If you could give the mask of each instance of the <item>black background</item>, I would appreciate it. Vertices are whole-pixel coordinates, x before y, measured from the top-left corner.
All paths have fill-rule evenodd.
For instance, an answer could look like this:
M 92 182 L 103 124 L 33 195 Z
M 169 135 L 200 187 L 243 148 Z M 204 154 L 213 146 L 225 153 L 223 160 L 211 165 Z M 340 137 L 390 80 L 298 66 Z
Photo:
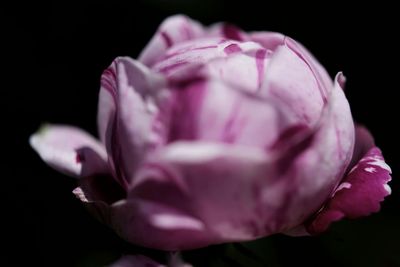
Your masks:
M 289 266 L 295 265 L 318 266 L 400 266 L 400 185 L 397 180 L 399 169 L 398 141 L 399 105 L 397 97 L 399 74 L 397 37 L 398 33 L 396 9 L 383 2 L 345 3 L 321 1 L 318 5 L 304 2 L 248 1 L 237 2 L 229 1 L 142 0 L 125 4 L 109 3 L 51 4 L 45 5 L 16 3 L 9 9 L 1 9 L 3 20 L 1 37 L 3 60 L 1 95 L 3 148 L 2 173 L 2 215 L 4 238 L 0 239 L 6 248 L 0 262 L 9 262 L 8 266 L 102 266 L 131 248 L 89 215 L 71 193 L 77 182 L 46 167 L 28 145 L 28 138 L 43 122 L 62 123 L 79 126 L 96 135 L 97 98 L 101 73 L 115 57 L 127 55 L 135 58 L 151 37 L 162 20 L 170 14 L 184 13 L 206 24 L 218 21 L 229 21 L 247 30 L 262 30 L 279 31 L 300 41 L 313 52 L 333 77 L 337 71 L 343 71 L 347 78 L 346 93 L 351 104 L 353 115 L 357 121 L 367 125 L 374 135 L 394 173 L 392 185 L 393 193 L 383 204 L 382 212 L 364 219 L 336 223 L 327 234 L 313 238 L 291 238 L 276 236 L 247 245 L 265 258 L 266 266 Z M 241 261 L 238 250 L 218 246 L 187 254 L 187 258 L 198 262 L 198 266 L 207 266 L 206 256 L 215 257 L 227 254 L 236 259 L 222 259 L 232 266 Z M 250 267 L 257 263 L 246 263 Z

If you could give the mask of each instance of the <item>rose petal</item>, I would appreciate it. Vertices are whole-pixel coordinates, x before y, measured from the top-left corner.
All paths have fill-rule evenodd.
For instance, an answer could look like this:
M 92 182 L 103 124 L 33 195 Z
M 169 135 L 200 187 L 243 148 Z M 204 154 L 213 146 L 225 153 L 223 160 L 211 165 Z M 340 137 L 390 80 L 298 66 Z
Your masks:
M 270 98 L 291 110 L 295 116 L 304 123 L 312 126 L 318 121 L 324 104 L 323 97 L 320 93 L 317 81 L 313 72 L 311 71 L 306 62 L 287 45 L 277 47 L 270 59 L 262 87 L 259 92 L 260 95 Z
M 303 45 L 296 41 L 286 36 L 285 40 L 285 44 L 296 53 L 300 57 L 304 60 L 313 73 L 317 81 L 320 91 L 323 96 L 324 100 L 326 100 L 328 96 L 330 91 L 334 85 L 331 78 L 325 69 L 318 61 Z M 340 75 L 338 82 L 343 90 L 345 80 L 343 75 Z
M 169 106 L 169 117 L 173 118 L 170 125 L 168 142 L 180 140 L 196 140 L 218 142 L 245 145 L 264 148 L 266 149 L 274 143 L 282 132 L 289 127 L 297 123 L 295 118 L 288 116 L 286 111 L 272 102 L 249 94 L 241 90 L 237 90 L 228 85 L 217 80 L 212 79 L 207 81 L 201 80 L 191 83 L 186 87 L 174 92 L 173 102 Z
M 168 18 L 162 22 L 158 29 L 156 33 L 141 53 L 139 57 L 139 61 L 146 65 L 150 67 L 158 61 L 164 54 L 168 48 L 172 46 L 188 40 L 194 39 L 203 36 L 204 32 L 202 25 L 195 21 L 194 21 L 187 17 L 182 15 L 176 15 Z
M 146 156 L 146 152 L 154 148 L 163 141 L 161 137 L 162 133 L 158 132 L 163 130 L 154 128 L 155 115 L 158 108 L 157 103 L 157 98 L 164 85 L 164 79 L 160 76 L 153 73 L 138 61 L 125 57 L 125 58 L 116 58 L 109 68 L 103 72 L 100 94 L 98 118 L 99 129 L 100 135 L 104 141 L 108 152 L 112 159 L 111 164 L 113 166 L 117 164 L 119 167 L 113 167 L 114 175 L 121 184 L 126 187 L 142 158 Z
M 206 229 L 203 223 L 197 218 L 182 210 L 165 205 L 162 201 L 157 202 L 134 198 L 128 199 L 113 204 L 110 210 L 111 225 L 118 234 L 127 241 L 149 248 L 174 251 L 179 250 L 205 246 L 211 243 L 216 237 Z
M 189 249 L 215 243 L 253 238 L 263 231 L 263 215 L 258 196 L 254 194 L 265 183 L 268 167 L 265 163 L 270 161 L 264 152 L 258 148 L 240 147 L 213 143 L 195 142 L 174 142 L 161 151 L 155 159 L 144 166 L 129 193 L 128 199 L 144 202 L 148 204 L 142 208 L 141 221 L 136 220 L 137 225 L 146 221 L 153 227 L 151 239 L 159 238 L 149 245 L 150 237 L 146 237 L 142 240 L 138 239 L 146 229 L 139 226 L 129 228 L 129 232 L 124 232 L 134 241 L 162 249 Z M 157 214 L 163 214 L 162 218 L 169 219 L 165 222 L 153 220 Z M 125 216 L 138 208 L 132 205 L 128 210 L 120 213 Z M 159 210 L 151 210 L 148 203 L 153 203 Z M 122 225 L 131 225 L 136 217 L 132 215 L 131 221 Z M 180 220 L 172 219 L 178 215 L 178 210 L 182 215 Z M 169 239 L 164 236 L 176 231 Z
M 224 51 L 227 55 L 224 57 L 216 58 L 207 63 L 202 71 L 204 76 L 210 77 L 214 77 L 226 83 L 230 86 L 238 88 L 254 94 L 258 94 L 268 70 L 268 66 L 272 52 L 261 47 L 257 44 L 252 42 L 247 42 L 239 44 L 231 43 L 227 42 L 224 47 Z
M 341 74 L 336 75 L 335 86 L 330 92 L 328 100 L 328 104 L 325 108 L 317 126 L 318 129 L 313 138 L 311 143 L 292 163 L 287 175 L 293 178 L 288 186 L 286 203 L 287 207 L 282 209 L 280 222 L 288 222 L 292 225 L 285 230 L 296 227 L 305 221 L 308 217 L 319 209 L 330 195 L 342 178 L 351 159 L 354 141 L 354 126 L 348 102 L 338 81 Z
M 228 57 L 235 54 L 241 54 L 263 48 L 259 44 L 252 42 L 239 42 L 232 40 L 221 40 L 221 38 L 212 38 L 208 37 L 188 41 L 177 45 L 168 50 L 162 58 L 151 68 L 165 75 L 170 80 L 174 82 L 179 81 L 184 81 L 189 79 L 193 79 L 200 75 L 197 71 L 202 67 L 207 67 L 210 62 L 215 59 Z M 255 55 L 252 55 L 252 64 L 256 65 Z M 242 76 L 244 80 L 246 77 L 245 73 L 243 73 L 239 76 Z M 247 76 L 247 80 L 251 79 Z M 204 78 L 204 72 L 202 76 Z
M 107 154 L 104 148 L 100 143 L 87 133 L 80 129 L 71 126 L 59 125 L 47 125 L 42 127 L 39 131 L 31 136 L 29 140 L 31 146 L 47 164 L 59 171 L 74 177 L 85 177 L 97 174 L 105 174 L 109 172 L 107 161 Z
M 345 218 L 355 219 L 356 218 L 369 215 L 374 212 L 378 212 L 380 208 L 380 203 L 386 196 L 390 195 L 391 191 L 387 183 L 391 180 L 391 169 L 385 162 L 380 150 L 376 147 L 372 147 L 353 168 L 343 180 L 329 200 L 326 204 L 318 213 L 308 226 L 308 231 L 313 234 L 319 233 L 325 231 L 332 222 Z

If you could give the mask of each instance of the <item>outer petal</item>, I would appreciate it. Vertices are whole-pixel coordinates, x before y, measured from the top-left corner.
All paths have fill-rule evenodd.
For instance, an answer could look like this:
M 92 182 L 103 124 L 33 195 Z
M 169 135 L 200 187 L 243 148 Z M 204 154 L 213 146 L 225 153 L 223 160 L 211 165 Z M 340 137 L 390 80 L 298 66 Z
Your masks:
M 117 58 L 103 74 L 100 93 L 98 122 L 100 135 L 104 141 L 108 152 L 112 159 L 111 164 L 113 167 L 114 175 L 123 186 L 126 186 L 137 166 L 148 151 L 154 148 L 162 142 L 162 129 L 156 127 L 161 127 L 156 122 L 155 116 L 158 108 L 157 98 L 160 94 L 161 89 L 164 85 L 164 79 L 160 76 L 153 73 L 140 63 L 129 58 Z
M 156 33 L 145 48 L 141 53 L 139 57 L 139 61 L 148 66 L 151 66 L 157 62 L 164 54 L 168 48 L 172 46 L 180 43 L 185 41 L 195 39 L 203 36 L 204 32 L 203 27 L 198 22 L 194 21 L 187 17 L 182 15 L 175 15 L 164 20 L 159 27 Z
M 229 145 L 192 142 L 175 142 L 164 149 L 150 162 L 145 165 L 136 178 L 128 195 L 128 201 L 115 205 L 113 216 L 114 226 L 122 236 L 131 242 L 154 248 L 172 250 L 189 249 L 232 240 L 241 240 L 255 237 L 263 228 L 262 211 L 258 197 L 255 193 L 265 181 L 267 155 L 261 149 L 245 147 L 233 147 Z
M 324 105 L 324 101 L 319 89 L 317 80 L 314 74 L 307 64 L 296 52 L 286 45 L 277 47 L 268 64 L 268 69 L 261 88 L 259 92 L 260 95 L 274 100 L 292 111 L 293 115 L 297 116 L 302 122 L 313 126 L 319 119 Z
M 333 86 L 331 78 L 325 69 L 305 47 L 299 43 L 292 39 L 279 33 L 273 32 L 253 32 L 248 35 L 251 41 L 257 42 L 267 49 L 274 51 L 281 45 L 285 44 L 291 48 L 298 56 L 302 58 L 314 74 L 316 78 L 322 94 L 325 99 L 328 95 L 330 90 Z
M 288 230 L 303 223 L 312 214 L 317 211 L 326 200 L 330 196 L 341 180 L 351 159 L 354 146 L 354 126 L 348 102 L 338 81 L 341 79 L 341 74 L 337 74 L 335 86 L 331 91 L 328 103 L 317 127 L 319 128 L 307 149 L 296 158 L 288 171 L 287 175 L 292 178 L 291 182 L 288 186 L 286 204 L 286 208 L 282 209 L 281 218 L 277 220 L 277 224 L 285 224 Z M 285 225 L 281 225 L 284 229 Z
M 308 66 L 314 74 L 317 81 L 320 92 L 324 97 L 325 101 L 329 95 L 330 90 L 332 89 L 334 85 L 331 78 L 325 69 L 307 49 L 301 44 L 292 39 L 287 37 L 285 40 L 286 45 L 294 51 L 306 62 Z M 341 76 L 339 82 L 343 90 L 344 83 L 345 81 L 344 76 Z
M 352 219 L 369 215 L 380 210 L 380 202 L 392 192 L 387 183 L 391 180 L 391 169 L 384 161 L 381 151 L 377 148 L 373 146 L 352 169 L 342 181 L 326 204 L 318 213 L 308 226 L 308 231 L 313 234 L 319 233 L 325 231 L 331 223 L 346 217 Z
M 132 198 L 127 200 L 121 201 L 113 205 L 111 209 L 111 224 L 114 229 L 121 237 L 130 242 L 146 247 L 158 249 L 174 251 L 183 249 L 187 249 L 205 246 L 215 242 L 215 235 L 209 231 L 199 219 L 179 209 L 163 204 L 162 201 L 156 202 Z
M 31 146 L 47 164 L 59 171 L 71 176 L 78 177 L 85 177 L 97 174 L 103 174 L 108 173 L 107 156 L 105 149 L 100 143 L 87 133 L 77 128 L 71 126 L 57 125 L 47 125 L 42 127 L 39 131 L 31 136 L 29 140 Z

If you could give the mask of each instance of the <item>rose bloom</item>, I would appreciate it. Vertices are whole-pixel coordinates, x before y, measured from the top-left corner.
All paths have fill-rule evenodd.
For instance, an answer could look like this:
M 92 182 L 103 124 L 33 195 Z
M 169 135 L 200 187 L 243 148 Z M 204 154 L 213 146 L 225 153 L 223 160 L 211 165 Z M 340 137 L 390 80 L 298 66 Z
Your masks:
M 333 81 L 321 65 L 301 44 L 279 33 L 267 32 L 244 32 L 231 25 L 221 23 L 206 27 L 184 16 L 173 16 L 164 21 L 137 60 L 126 57 L 118 57 L 102 74 L 98 108 L 98 140 L 82 130 L 71 126 L 47 125 L 31 137 L 30 143 L 44 161 L 57 170 L 78 178 L 79 186 L 73 192 L 97 218 L 115 230 L 118 235 L 130 242 L 147 247 L 166 250 L 190 249 L 219 243 L 250 240 L 278 233 L 293 235 L 316 234 L 326 230 L 332 222 L 345 218 L 355 218 L 377 212 L 384 197 L 390 194 L 390 170 L 367 130 L 354 124 L 348 102 L 343 91 L 345 79 L 340 72 Z

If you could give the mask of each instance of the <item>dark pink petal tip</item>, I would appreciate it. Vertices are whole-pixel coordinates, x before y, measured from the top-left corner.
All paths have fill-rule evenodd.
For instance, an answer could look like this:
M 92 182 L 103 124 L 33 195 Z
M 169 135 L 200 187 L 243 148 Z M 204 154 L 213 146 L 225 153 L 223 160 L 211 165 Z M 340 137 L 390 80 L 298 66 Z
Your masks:
M 317 234 L 326 230 L 330 224 L 343 218 L 348 218 L 353 219 L 369 215 L 374 212 L 378 212 L 380 208 L 380 203 L 387 196 L 391 194 L 391 189 L 387 183 L 391 180 L 391 169 L 385 162 L 381 152 L 379 148 L 373 147 L 367 152 L 349 172 L 335 191 L 331 198 L 327 203 L 317 214 L 307 227 L 308 232 L 312 234 Z

